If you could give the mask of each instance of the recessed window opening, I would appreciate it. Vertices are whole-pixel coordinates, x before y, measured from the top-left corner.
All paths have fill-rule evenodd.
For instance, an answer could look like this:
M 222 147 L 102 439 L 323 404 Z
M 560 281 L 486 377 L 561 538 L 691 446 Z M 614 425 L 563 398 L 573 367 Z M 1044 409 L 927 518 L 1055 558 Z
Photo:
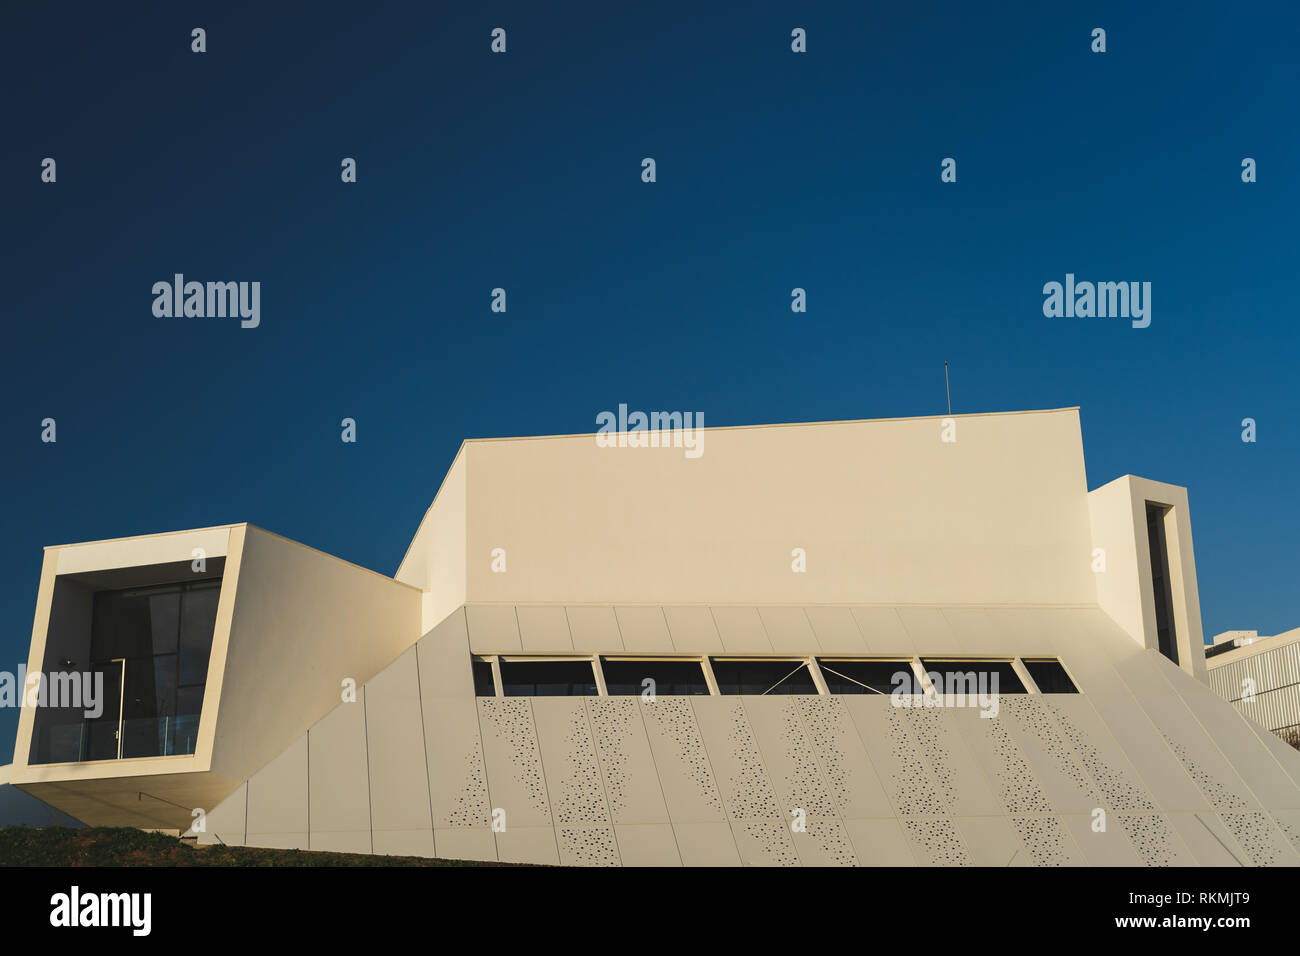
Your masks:
M 1177 664 L 1178 660 L 1177 644 L 1172 611 L 1173 606 L 1172 587 L 1165 527 L 1166 515 L 1173 509 L 1148 502 L 1146 506 L 1148 537 L 1153 588 L 1153 596 L 1159 652 Z
M 1022 662 L 1041 693 L 1045 694 L 1068 693 L 1078 693 L 1077 688 L 1060 662 L 1054 659 L 1023 659 Z
M 1010 660 L 935 659 L 931 658 L 922 661 L 928 679 L 937 693 L 944 695 L 973 696 L 984 694 L 1026 694 L 1027 690 Z
M 872 694 L 890 696 L 896 689 L 905 694 L 921 693 L 920 689 L 916 688 L 910 660 L 903 659 L 818 658 L 818 664 L 829 692 L 833 694 Z
M 762 658 L 711 658 L 711 664 L 720 694 L 728 695 L 813 694 L 818 693 L 806 660 Z
M 472 660 L 472 671 L 475 696 L 480 697 L 496 697 L 496 691 L 491 659 L 475 656 Z
M 614 657 L 601 657 L 601 665 L 607 692 L 611 696 L 641 695 L 651 693 L 657 696 L 691 696 L 710 695 L 710 690 L 704 674 L 702 662 L 698 659 Z
M 499 664 L 503 696 L 596 696 L 598 691 L 593 664 L 591 659 L 500 657 Z

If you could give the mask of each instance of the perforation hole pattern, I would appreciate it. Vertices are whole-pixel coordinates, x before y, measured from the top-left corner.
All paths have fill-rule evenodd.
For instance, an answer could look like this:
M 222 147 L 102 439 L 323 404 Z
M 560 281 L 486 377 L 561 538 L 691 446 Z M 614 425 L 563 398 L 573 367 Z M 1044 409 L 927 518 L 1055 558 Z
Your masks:
M 459 793 L 453 798 L 451 806 L 446 809 L 437 825 L 450 828 L 483 827 L 490 825 L 490 811 L 488 806 L 486 777 L 483 760 L 481 740 L 478 733 L 467 734 L 469 741 L 468 749 L 461 763 L 465 773 L 464 782 Z
M 1175 865 L 1176 861 L 1175 848 L 1176 844 L 1174 835 L 1165 817 L 1159 814 L 1116 814 L 1114 818 L 1118 821 L 1141 860 L 1147 867 L 1165 867 Z
M 1053 808 L 1032 772 L 1019 747 L 1011 737 L 1003 721 L 994 719 L 980 719 L 979 723 L 989 741 L 997 764 L 993 772 L 998 797 L 1008 814 L 1027 813 L 1051 813 Z
M 553 786 L 554 817 L 557 824 L 592 823 L 611 823 L 605 800 L 603 782 L 584 707 L 577 705 L 568 716 L 564 739 L 567 758 L 558 783 Z
M 530 706 L 526 698 L 483 698 L 477 699 L 482 714 L 495 738 L 503 739 L 509 748 L 514 779 L 522 787 L 533 810 L 550 820 L 550 809 L 547 800 L 540 755 Z
M 1244 812 L 1221 813 L 1220 818 L 1238 843 L 1256 866 L 1273 866 L 1292 861 L 1292 856 L 1279 838 L 1280 834 L 1273 826 L 1273 819 L 1265 812 L 1249 811 Z
M 782 821 L 754 821 L 735 824 L 753 841 L 763 856 L 758 865 L 791 867 L 800 865 L 792 843 L 790 832 Z
M 892 763 L 888 777 L 892 796 L 900 816 L 932 816 L 951 815 L 951 803 L 932 781 L 932 777 L 918 757 L 918 747 L 903 716 L 904 708 L 890 707 L 886 712 Z
M 808 820 L 803 838 L 809 841 L 821 851 L 821 859 L 825 865 L 849 867 L 857 866 L 857 860 L 851 844 L 846 835 L 844 828 L 837 820 Z
M 723 812 L 722 802 L 710 768 L 705 750 L 694 714 L 686 697 L 657 696 L 654 700 L 641 705 L 647 722 L 654 727 L 656 732 L 675 745 L 684 774 L 698 785 L 700 797 L 708 807 Z
M 786 787 L 784 797 L 790 804 L 785 808 L 787 812 L 795 808 L 802 808 L 808 817 L 834 817 L 836 812 L 809 744 L 808 738 L 793 701 L 787 700 L 781 706 L 782 723 L 780 737 L 782 748 L 790 769 L 784 776 Z
M 842 701 L 832 698 L 809 697 L 791 697 L 798 707 L 835 804 L 843 810 L 852 803 L 851 776 L 848 748 L 855 746 L 861 749 L 860 739 L 849 728 L 851 719 Z
M 1048 816 L 1020 816 L 1013 815 L 1011 819 L 1034 866 L 1066 866 L 1076 862 L 1067 833 L 1059 818 Z
M 1194 780 L 1211 806 L 1217 809 L 1247 809 L 1251 806 L 1243 796 L 1222 783 L 1192 758 L 1184 747 L 1166 735 L 1164 737 L 1186 771 Z
M 972 866 L 968 850 L 950 819 L 915 820 L 910 819 L 901 821 L 913 847 L 929 865 L 948 866 Z
M 781 813 L 741 701 L 736 700 L 728 705 L 728 738 L 735 769 L 728 777 L 726 783 L 727 814 L 733 819 L 739 820 L 780 817 Z
M 613 827 L 560 827 L 559 838 L 562 859 L 566 865 L 591 866 L 620 866 L 621 862 Z
M 592 697 L 586 699 L 599 759 L 606 783 L 608 804 L 615 820 L 627 809 L 628 770 L 629 760 L 628 747 L 635 733 L 636 703 L 631 699 Z
M 905 715 L 903 719 L 910 724 L 910 729 L 918 745 L 920 759 L 930 770 L 937 788 L 936 792 L 937 804 L 946 816 L 951 813 L 956 794 L 954 762 L 943 742 L 944 729 L 941 723 L 942 715 L 938 709 L 928 708 L 905 709 L 895 708 Z

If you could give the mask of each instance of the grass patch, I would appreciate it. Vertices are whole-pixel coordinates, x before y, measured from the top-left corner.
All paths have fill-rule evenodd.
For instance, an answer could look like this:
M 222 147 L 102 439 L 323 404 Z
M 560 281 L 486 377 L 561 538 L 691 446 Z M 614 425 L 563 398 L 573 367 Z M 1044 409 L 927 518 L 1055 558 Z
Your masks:
M 362 867 L 499 866 L 512 864 L 485 863 L 416 857 L 401 857 L 333 852 L 199 845 L 160 833 L 151 833 L 129 827 L 63 828 L 0 827 L 0 866 L 72 867 L 151 866 L 225 866 Z

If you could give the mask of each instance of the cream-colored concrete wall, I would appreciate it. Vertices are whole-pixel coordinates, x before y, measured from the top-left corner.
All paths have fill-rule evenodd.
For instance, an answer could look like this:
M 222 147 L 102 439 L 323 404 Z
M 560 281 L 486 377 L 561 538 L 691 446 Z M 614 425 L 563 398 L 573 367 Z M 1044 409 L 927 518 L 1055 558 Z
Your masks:
M 415 589 L 258 528 L 248 525 L 241 553 L 228 650 L 223 661 L 212 657 L 217 678 L 209 683 L 208 693 L 220 696 L 211 766 L 216 772 L 244 778 L 261 767 L 341 700 L 341 681 L 350 677 L 360 686 L 412 644 L 419 631 L 420 593 Z
M 420 633 L 426 633 L 465 602 L 466 585 L 467 457 L 463 445 L 421 523 L 395 576 L 397 580 L 424 590 Z
M 1185 488 L 1128 475 L 1115 480 L 1088 494 L 1093 547 L 1104 552 L 1105 570 L 1096 573 L 1098 604 L 1143 647 L 1159 650 L 1146 516 L 1146 502 L 1171 508 L 1165 517 L 1165 532 L 1169 563 L 1173 620 L 1180 667 L 1198 679 L 1205 680 L 1204 645 L 1187 493 Z
M 468 460 L 467 597 L 468 602 L 721 604 L 842 603 L 1094 603 L 1097 594 L 1089 565 L 1089 515 L 1077 409 L 955 417 L 955 442 L 945 442 L 943 418 L 707 429 L 701 458 L 687 458 L 682 448 L 602 448 L 589 436 L 467 442 L 462 455 Z M 792 551 L 800 547 L 807 555 L 807 573 L 792 572 Z M 506 573 L 492 572 L 492 551 L 505 550 Z

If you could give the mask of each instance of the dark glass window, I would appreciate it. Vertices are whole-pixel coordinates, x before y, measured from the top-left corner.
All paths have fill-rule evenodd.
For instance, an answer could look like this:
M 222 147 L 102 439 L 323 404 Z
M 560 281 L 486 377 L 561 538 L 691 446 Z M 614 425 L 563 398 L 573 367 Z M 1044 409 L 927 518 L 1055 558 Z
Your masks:
M 475 694 L 479 697 L 494 697 L 496 694 L 491 662 L 477 657 L 472 659 L 472 670 Z
M 936 690 L 943 694 L 1023 694 L 1027 691 L 1010 662 L 996 662 L 972 660 L 924 660 L 923 666 Z
M 921 689 L 913 687 L 914 677 L 910 662 L 906 660 L 873 660 L 821 658 L 818 662 L 829 692 L 833 694 L 892 694 L 897 687 L 904 694 L 920 693 Z
M 1150 558 L 1158 644 L 1160 652 L 1174 663 L 1178 663 L 1178 652 L 1172 612 L 1172 591 L 1168 560 L 1167 542 L 1164 529 L 1165 515 L 1171 509 L 1148 503 L 1146 507 Z
M 63 669 L 103 675 L 102 711 L 98 717 L 86 717 L 84 708 L 40 711 L 34 730 L 32 763 L 65 762 L 194 753 L 220 590 L 220 579 L 148 587 L 100 591 L 87 598 L 90 613 L 89 662 L 46 662 L 46 670 Z
M 1060 663 L 1055 660 L 1038 660 L 1026 659 L 1022 661 L 1041 693 L 1078 693 L 1077 689 Z
M 806 662 L 793 659 L 749 659 L 711 658 L 711 664 L 720 694 L 729 695 L 800 694 L 818 694 Z
M 593 696 L 597 693 L 592 661 L 548 660 L 514 660 L 500 659 L 500 666 L 503 696 Z
M 710 691 L 705 678 L 701 662 L 693 660 L 602 658 L 602 667 L 607 691 L 610 696 L 641 695 L 647 690 L 646 680 L 653 681 L 652 688 L 655 695 L 671 696 L 708 695 Z

